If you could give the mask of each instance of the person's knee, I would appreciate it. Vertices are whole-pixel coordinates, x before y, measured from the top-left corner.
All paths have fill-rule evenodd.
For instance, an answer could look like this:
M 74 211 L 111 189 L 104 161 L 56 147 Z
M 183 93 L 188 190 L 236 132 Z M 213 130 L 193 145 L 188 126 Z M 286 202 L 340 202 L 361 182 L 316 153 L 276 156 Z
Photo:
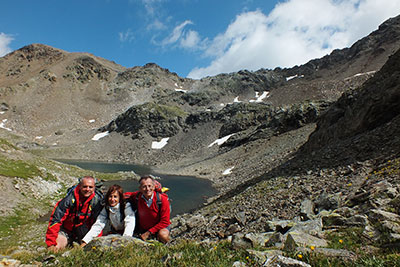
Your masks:
M 58 250 L 66 248 L 67 244 L 68 246 L 68 241 L 67 237 L 61 234 L 59 234 L 56 240 L 57 243 L 56 248 Z
M 170 236 L 169 230 L 165 228 L 163 229 L 161 229 L 158 233 L 158 237 L 159 241 L 164 242 L 162 243 L 166 243 L 169 242 Z

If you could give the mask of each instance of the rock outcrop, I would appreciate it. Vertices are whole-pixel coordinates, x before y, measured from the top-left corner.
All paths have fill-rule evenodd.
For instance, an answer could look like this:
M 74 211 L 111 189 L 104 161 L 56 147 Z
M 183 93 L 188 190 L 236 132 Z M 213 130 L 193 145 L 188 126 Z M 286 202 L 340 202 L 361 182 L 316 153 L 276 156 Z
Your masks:
M 310 139 L 306 146 L 309 150 L 313 149 L 317 149 L 325 145 L 333 144 L 339 140 L 351 137 L 364 132 L 369 131 L 382 125 L 387 123 L 400 114 L 400 50 L 398 50 L 388 61 L 376 75 L 367 81 L 363 86 L 356 90 L 345 92 L 341 98 L 333 105 L 329 109 L 321 118 L 317 124 L 317 129 L 310 137 Z
M 142 134 L 148 134 L 153 137 L 171 137 L 178 133 L 183 126 L 186 113 L 178 107 L 175 107 L 163 105 L 159 105 L 151 103 L 147 103 L 139 106 L 132 107 L 126 112 L 120 115 L 117 119 L 113 121 L 106 127 L 99 129 L 102 131 L 115 131 L 127 135 L 131 135 L 133 139 L 140 138 Z

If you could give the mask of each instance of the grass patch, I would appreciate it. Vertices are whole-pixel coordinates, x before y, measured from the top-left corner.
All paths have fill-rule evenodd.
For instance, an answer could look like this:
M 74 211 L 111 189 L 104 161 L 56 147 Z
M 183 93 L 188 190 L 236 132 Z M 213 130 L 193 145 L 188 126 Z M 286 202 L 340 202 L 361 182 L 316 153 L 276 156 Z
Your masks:
M 160 117 L 164 119 L 164 120 L 168 120 L 173 119 L 179 117 L 183 117 L 183 118 L 187 116 L 187 113 L 177 106 L 173 106 L 165 105 L 150 103 L 146 103 L 141 106 L 141 110 L 145 113 L 149 113 L 150 118 L 152 118 L 156 113 L 157 117 Z
M 327 237 L 330 242 L 329 243 L 329 247 L 335 249 L 344 249 L 356 252 L 361 246 L 367 242 L 367 240 L 363 237 L 362 232 L 363 234 L 363 228 L 359 227 L 350 227 L 348 228 L 343 229 L 340 231 L 331 233 Z
M 49 257 L 51 253 L 46 251 L 40 254 L 37 253 L 16 255 L 15 257 L 24 263 L 41 262 L 45 265 L 70 266 L 179 266 L 232 266 L 234 262 L 240 261 L 248 266 L 260 266 L 264 263 L 258 261 L 242 249 L 233 249 L 229 242 L 224 241 L 214 244 L 200 244 L 190 241 L 182 241 L 173 245 L 167 245 L 155 244 L 154 246 L 146 247 L 131 244 L 118 249 L 96 249 L 88 251 L 78 248 L 74 248 L 67 252 L 63 251 L 55 254 L 55 257 Z M 382 255 L 370 255 L 358 256 L 355 260 L 351 261 L 335 257 L 328 257 L 312 252 L 307 253 L 291 253 L 284 256 L 299 260 L 314 266 L 352 266 L 356 267 L 367 266 L 400 266 L 400 255 L 395 253 L 390 253 Z
M 344 266 L 349 267 L 373 267 L 380 266 L 385 267 L 400 266 L 400 255 L 397 253 L 390 253 L 382 255 L 371 255 L 371 254 L 359 256 L 353 261 L 335 257 L 327 257 L 321 254 L 317 254 L 313 252 L 307 253 L 299 253 L 287 255 L 285 256 L 289 257 L 294 258 L 309 264 L 314 267 L 327 267 L 325 266 L 334 267 L 340 267 Z
M 0 243 L 0 253 L 7 254 L 7 251 L 11 250 L 19 245 L 22 241 L 23 235 L 27 234 L 25 228 L 33 222 L 31 214 L 29 208 L 25 207 L 26 208 L 20 208 L 15 210 L 14 214 L 9 216 L 4 216 L 0 218 L 0 234 L 1 238 Z
M 384 163 L 382 167 L 372 172 L 370 175 L 372 177 L 386 178 L 388 176 L 396 176 L 400 175 L 400 158 L 394 158 L 396 159 L 388 160 L 388 161 Z M 367 175 L 366 179 L 370 178 Z
M 0 158 L 0 175 L 8 177 L 17 177 L 27 179 L 41 176 L 40 177 L 47 181 L 59 181 L 52 173 L 48 172 L 46 168 L 40 168 L 37 166 L 42 166 L 42 164 L 33 163 L 21 160 L 16 160 L 4 158 Z
M 6 140 L 2 138 L 0 138 L 0 148 L 4 149 L 5 150 L 12 149 L 17 150 L 17 147 L 12 144 Z
M 56 261 L 58 266 L 214 266 L 231 266 L 236 261 L 241 261 L 253 266 L 256 262 L 250 258 L 245 250 L 233 250 L 228 242 L 223 242 L 213 245 L 204 245 L 191 242 L 183 241 L 173 245 L 168 245 L 156 244 L 150 247 L 144 247 L 137 245 L 131 245 L 118 249 L 101 249 L 87 251 L 77 248 L 70 250 L 69 255 L 65 257 L 61 256 L 63 252 L 57 253 L 53 263 Z M 46 255 L 37 256 L 33 255 L 30 258 L 25 255 L 19 259 L 26 263 L 37 261 L 43 262 L 48 256 L 46 251 Z
M 356 267 L 367 266 L 400 266 L 400 254 L 392 251 L 384 251 L 380 249 L 373 252 L 365 252 L 364 246 L 370 242 L 362 236 L 363 228 L 359 227 L 351 227 L 349 228 L 339 230 L 341 231 L 331 233 L 326 237 L 329 241 L 329 247 L 335 249 L 341 249 L 354 252 L 356 256 L 354 260 L 332 257 L 327 257 L 321 254 L 318 254 L 313 251 L 305 253 L 296 253 L 288 256 L 305 262 L 313 266 L 352 266 Z
M 26 179 L 31 178 L 42 175 L 41 171 L 34 165 L 24 161 L 20 160 L 14 160 L 2 158 L 0 158 L 0 175 L 1 175 L 9 177 L 18 177 Z
M 330 258 L 326 257 L 321 254 L 317 254 L 312 252 L 302 253 L 299 252 L 295 253 L 289 253 L 284 256 L 289 257 L 309 264 L 314 267 L 319 267 L 334 266 L 336 267 L 349 266 L 350 261 L 346 261 L 340 258 Z
M 19 226 L 27 223 L 29 220 L 28 216 L 25 215 L 28 214 L 29 210 L 28 208 L 23 208 L 25 209 L 20 209 L 16 210 L 14 215 L 9 216 L 0 218 L 0 236 L 4 237 L 5 236 L 12 234 L 13 230 Z

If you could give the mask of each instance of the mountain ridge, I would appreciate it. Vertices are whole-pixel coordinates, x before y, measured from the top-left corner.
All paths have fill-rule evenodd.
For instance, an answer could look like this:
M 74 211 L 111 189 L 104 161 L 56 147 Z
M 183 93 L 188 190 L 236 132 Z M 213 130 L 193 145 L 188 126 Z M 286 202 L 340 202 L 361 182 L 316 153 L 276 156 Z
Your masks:
M 165 171 L 195 175 L 212 180 L 220 190 L 225 190 L 221 173 L 226 169 L 236 165 L 236 170 L 228 179 L 232 188 L 263 173 L 271 168 L 252 163 L 248 164 L 246 159 L 224 160 L 227 154 L 234 159 L 242 154 L 255 161 L 262 155 L 262 151 L 253 152 L 251 148 L 256 141 L 258 145 L 275 147 L 273 154 L 281 160 L 299 147 L 313 130 L 313 125 L 326 108 L 339 98 L 343 92 L 357 88 L 375 73 L 392 51 L 400 47 L 400 15 L 385 22 L 375 31 L 358 41 L 349 48 L 334 51 L 321 59 L 314 59 L 303 65 L 287 69 L 277 68 L 273 70 L 261 69 L 254 72 L 243 70 L 236 73 L 222 74 L 197 80 L 180 77 L 176 74 L 153 63 L 140 67 L 126 68 L 86 53 L 70 53 L 44 45 L 34 44 L 13 52 L 0 59 L 0 93 L 5 111 L 1 118 L 8 118 L 5 126 L 28 138 L 21 146 L 35 148 L 36 153 L 42 153 L 55 158 L 60 157 L 147 164 Z M 17 79 L 14 84 L 9 83 L 16 77 L 30 73 L 22 73 L 22 69 L 32 68 L 37 66 L 31 77 L 24 82 Z M 151 143 L 162 138 L 169 138 L 167 146 L 159 150 L 151 149 Z M 228 135 L 232 135 L 222 146 L 208 147 L 213 141 Z M 108 136 L 96 141 L 91 140 L 96 133 L 108 131 Z M 266 166 L 279 164 L 273 160 L 264 160 Z M 9 74 L 16 71 L 14 66 L 20 66 L 21 73 Z M 301 132 L 301 138 L 294 137 L 293 131 Z M 31 64 L 21 65 L 20 60 L 27 60 Z M 247 171 L 252 174 L 248 176 L 242 174 Z M 49 57 L 41 61 L 47 52 Z M 279 145 L 281 138 L 285 145 Z

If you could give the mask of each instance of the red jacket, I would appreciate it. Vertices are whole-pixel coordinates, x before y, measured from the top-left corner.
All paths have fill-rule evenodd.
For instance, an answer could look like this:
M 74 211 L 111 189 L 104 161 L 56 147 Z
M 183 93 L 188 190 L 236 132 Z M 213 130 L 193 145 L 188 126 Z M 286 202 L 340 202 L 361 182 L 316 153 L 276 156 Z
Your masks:
M 46 242 L 47 246 L 57 245 L 56 240 L 62 225 L 63 230 L 67 232 L 72 233 L 74 226 L 76 227 L 85 224 L 89 227 L 91 227 L 95 221 L 102 208 L 102 196 L 94 193 L 81 204 L 79 192 L 80 186 L 79 184 L 72 192 L 68 193 L 66 197 L 57 202 L 53 210 L 46 233 Z
M 153 193 L 153 199 L 152 203 L 150 207 L 148 207 L 140 192 L 134 192 L 131 197 L 133 202 L 137 200 L 137 210 L 139 218 L 138 221 L 139 229 L 143 232 L 148 231 L 154 234 L 160 230 L 167 227 L 171 224 L 170 219 L 170 204 L 167 196 L 163 194 L 159 193 L 159 195 L 161 198 L 161 206 L 160 211 L 157 203 L 157 199 L 156 192 Z

